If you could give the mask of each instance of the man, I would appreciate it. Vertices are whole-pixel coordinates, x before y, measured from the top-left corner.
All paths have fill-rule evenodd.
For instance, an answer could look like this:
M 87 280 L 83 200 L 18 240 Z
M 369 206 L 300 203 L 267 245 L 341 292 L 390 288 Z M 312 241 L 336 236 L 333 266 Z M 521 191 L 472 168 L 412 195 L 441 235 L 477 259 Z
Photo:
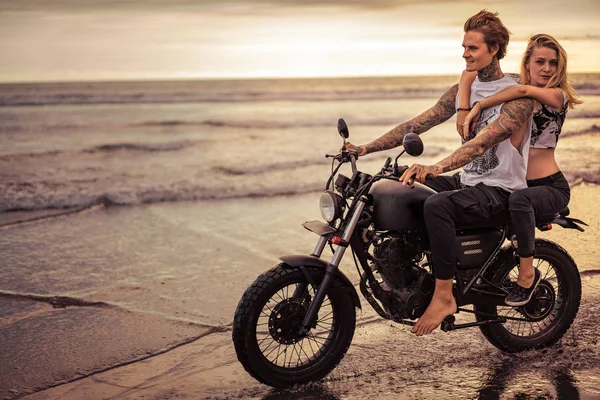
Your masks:
M 452 292 L 453 280 L 456 268 L 457 251 L 454 246 L 457 226 L 477 225 L 491 218 L 506 217 L 510 192 L 527 187 L 526 176 L 528 150 L 531 130 L 530 119 L 533 107 L 533 100 L 521 98 L 485 110 L 476 127 L 477 134 L 447 157 L 433 165 L 414 164 L 404 172 L 399 181 L 410 184 L 415 180 L 426 184 L 438 192 L 427 199 L 423 210 L 431 247 L 433 268 L 436 279 L 435 291 L 431 303 L 410 332 L 420 336 L 429 333 L 438 327 L 446 316 L 454 314 L 458 308 Z M 505 56 L 510 34 L 495 13 L 483 10 L 467 20 L 464 26 L 463 53 L 467 71 L 478 71 L 478 76 L 471 88 L 471 103 L 517 83 L 501 72 L 499 61 Z M 403 137 L 408 133 L 422 133 L 450 118 L 457 110 L 458 84 L 442 95 L 435 105 L 420 115 L 396 127 L 381 137 L 363 146 L 347 146 L 361 155 L 392 148 L 402 144 Z M 463 171 L 452 176 L 437 176 L 442 173 L 452 171 L 462 167 Z M 435 178 L 425 182 L 427 176 Z

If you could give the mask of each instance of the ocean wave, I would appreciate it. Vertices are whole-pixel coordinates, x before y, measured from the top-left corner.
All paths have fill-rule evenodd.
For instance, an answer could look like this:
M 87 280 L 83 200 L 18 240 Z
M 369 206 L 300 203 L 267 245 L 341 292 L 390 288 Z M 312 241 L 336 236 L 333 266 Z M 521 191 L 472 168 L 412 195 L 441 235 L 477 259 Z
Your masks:
M 575 111 L 573 112 L 568 114 L 567 118 L 570 119 L 589 119 L 600 118 L 600 111 L 589 111 L 581 112 Z
M 62 104 L 98 104 L 218 102 L 293 101 L 330 101 L 429 98 L 437 98 L 450 87 L 458 82 L 458 76 L 446 75 L 442 76 L 403 76 L 352 78 L 277 79 L 239 80 L 195 80 L 111 82 L 65 82 L 8 84 L 0 84 L 0 106 L 28 106 Z M 572 74 L 573 85 L 580 95 L 600 95 L 600 74 Z
M 301 121 L 297 120 L 289 121 L 244 120 L 239 121 L 231 120 L 217 120 L 213 119 L 198 121 L 168 120 L 162 121 L 150 121 L 135 125 L 136 126 L 158 127 L 163 126 L 182 126 L 180 127 L 205 126 L 219 128 L 254 129 L 258 129 L 271 130 L 276 129 L 280 130 L 284 129 L 310 127 L 315 127 L 332 126 L 335 122 L 330 118 L 320 120 L 318 119 L 313 119 Z M 366 120 L 353 119 L 351 122 L 353 126 L 397 125 L 399 122 L 398 118 L 381 118 L 379 119 L 364 119 Z
M 330 127 L 336 123 L 330 118 L 321 120 L 315 119 L 299 121 L 300 120 L 288 121 L 282 121 L 246 120 L 242 121 L 226 120 L 205 120 L 196 122 L 192 121 L 170 121 L 166 122 L 160 121 L 144 123 L 143 126 L 160 126 L 169 124 L 183 126 L 206 126 L 218 128 L 255 129 L 262 129 L 266 130 L 314 127 L 322 127 L 326 126 Z M 361 119 L 346 119 L 350 121 L 352 126 L 368 126 L 391 125 L 397 125 L 402 119 L 395 118 Z
M 23 106 L 93 104 L 121 104 L 144 103 L 186 103 L 221 102 L 292 101 L 340 101 L 363 100 L 385 100 L 402 99 L 435 98 L 441 96 L 446 88 L 428 88 L 415 88 L 331 91 L 321 92 L 317 91 L 263 92 L 219 93 L 215 94 L 205 93 L 183 93 L 153 94 L 141 93 L 132 95 L 114 94 L 97 95 L 71 94 L 52 95 L 48 94 L 35 94 L 30 95 L 24 94 L 16 96 L 12 95 L 0 94 L 0 106 Z M 600 85 L 590 84 L 582 86 L 578 93 L 584 95 L 600 95 Z
M 207 201 L 220 200 L 228 200 L 242 198 L 267 198 L 279 196 L 293 196 L 324 191 L 325 182 L 291 182 L 285 185 L 270 186 L 220 187 L 203 187 L 196 182 L 186 181 L 181 181 L 166 185 L 154 185 L 148 184 L 140 187 L 130 188 L 118 188 L 113 191 L 97 192 L 90 190 L 86 191 L 80 187 L 71 187 L 66 183 L 36 182 L 15 182 L 4 184 L 0 188 L 0 212 L 83 208 L 101 205 L 106 207 L 117 206 L 132 206 L 165 202 Z M 572 186 L 583 182 L 593 184 L 600 184 L 600 169 L 576 171 L 563 171 L 564 175 Z
M 208 93 L 146 93 L 124 94 L 120 93 L 92 94 L 71 93 L 57 94 L 35 93 L 29 94 L 25 93 L 14 95 L 0 93 L 0 106 L 29 106 L 52 105 L 99 104 L 164 103 L 238 102 L 277 101 L 332 101 L 375 100 L 411 99 L 424 98 L 437 98 L 443 94 L 447 87 L 408 87 L 410 88 L 387 88 L 351 90 L 313 91 L 257 91 Z M 600 85 L 593 83 L 579 85 L 578 93 L 582 95 L 600 95 Z
M 122 190 L 115 192 L 97 194 L 73 193 L 81 191 L 72 190 L 68 193 L 50 193 L 45 186 L 42 190 L 35 190 L 35 185 L 30 185 L 28 192 L 23 192 L 16 188 L 0 188 L 0 212 L 25 211 L 34 211 L 50 209 L 61 209 L 84 208 L 100 205 L 107 207 L 116 206 L 131 206 L 167 202 L 206 201 L 215 200 L 223 200 L 241 198 L 265 198 L 279 196 L 290 196 L 322 191 L 324 187 L 323 183 L 308 185 L 298 185 L 265 189 L 265 187 L 233 190 L 229 191 L 198 187 L 194 185 L 183 187 L 179 185 L 150 187 L 136 190 Z
M 193 142 L 189 141 L 184 141 L 180 142 L 158 143 L 149 144 L 131 143 L 115 143 L 100 145 L 83 151 L 87 153 L 95 153 L 99 152 L 108 153 L 125 150 L 130 151 L 153 152 L 176 151 L 190 146 Z
M 296 161 L 284 162 L 245 167 L 230 167 L 218 166 L 213 168 L 213 171 L 225 174 L 226 175 L 238 176 L 245 175 L 256 175 L 268 172 L 293 169 L 317 165 L 329 164 L 331 161 L 324 158 L 322 159 L 300 160 Z
M 585 82 L 576 82 L 572 83 L 573 88 L 579 93 L 582 94 L 598 94 L 600 91 L 600 83 L 596 82 L 593 82 L 587 81 Z
M 600 169 L 593 170 L 587 170 L 575 171 L 563 170 L 563 173 L 570 185 L 573 185 L 583 183 L 600 184 Z
M 600 133 L 600 126 L 593 124 L 593 125 L 587 128 L 578 130 L 566 130 L 561 133 L 561 137 L 565 137 L 578 136 L 584 135 L 595 134 Z
M 252 129 L 264 129 L 268 130 L 277 129 L 284 129 L 308 127 L 315 127 L 332 126 L 334 122 L 330 119 L 324 120 L 311 119 L 311 120 L 283 122 L 285 121 L 236 121 L 206 120 L 199 123 L 202 125 L 213 127 L 224 128 Z M 398 123 L 397 119 L 382 119 L 378 120 L 366 120 L 362 121 L 358 120 L 352 120 L 352 125 L 379 125 L 396 124 Z
M 28 94 L 24 93 L 16 95 L 0 93 L 0 106 L 30 106 L 71 104 L 113 104 L 136 103 L 178 103 L 201 102 L 245 102 L 268 101 L 334 101 L 357 100 L 396 99 L 439 97 L 445 89 L 435 88 L 404 88 L 402 89 L 354 90 L 334 91 L 322 91 L 258 92 L 252 91 L 231 93 L 227 92 L 219 93 L 176 93 L 154 94 L 145 93 L 127 94 L 89 94 L 75 93 L 53 94 L 36 93 Z
M 311 118 L 313 119 L 284 121 L 278 120 L 227 120 L 209 119 L 196 121 L 192 120 L 160 120 L 143 122 L 138 124 L 125 125 L 124 129 L 139 127 L 178 127 L 183 129 L 202 126 L 219 129 L 240 129 L 271 130 L 281 130 L 299 128 L 313 128 L 330 127 L 336 122 L 329 118 L 323 119 Z M 52 125 L 46 124 L 38 127 L 0 125 L 0 134 L 14 134 L 39 132 L 89 131 L 100 127 L 93 125 Z M 145 151 L 158 151 L 177 150 L 190 144 L 186 143 L 159 145 L 141 145 L 125 143 L 121 144 L 110 144 L 103 148 L 94 149 L 98 151 L 115 150 L 114 148 Z M 392 117 L 370 118 L 346 118 L 352 126 L 394 126 L 412 116 L 398 116 Z M 600 119 L 600 111 L 578 112 L 569 113 L 568 120 Z M 572 132 L 563 131 L 563 136 L 594 133 L 598 132 L 599 126 L 595 124 L 588 128 Z
M 138 126 L 205 126 L 219 128 L 258 129 L 263 129 L 267 130 L 276 129 L 286 129 L 304 127 L 320 127 L 332 125 L 332 120 L 329 118 L 320 120 L 318 119 L 286 121 L 245 120 L 222 120 L 212 119 L 197 121 L 169 120 L 161 121 L 151 121 L 139 124 Z M 390 117 L 386 118 L 352 119 L 351 122 L 352 126 L 383 126 L 396 125 L 402 121 L 401 117 Z M 574 113 L 568 115 L 568 119 L 589 119 L 600 118 L 600 111 L 596 112 Z
M 332 159 L 324 157 L 322 158 L 313 158 L 306 160 L 301 160 L 278 162 L 253 166 L 234 167 L 226 166 L 219 166 L 213 167 L 213 171 L 219 173 L 232 176 L 257 175 L 279 171 L 294 170 L 307 167 L 323 165 L 330 165 Z M 421 156 L 426 157 L 433 157 L 449 152 L 446 148 L 437 146 L 429 145 L 424 150 Z M 369 161 L 378 165 L 383 164 L 388 155 L 381 153 L 369 155 Z
M 137 152 L 166 152 L 182 150 L 197 143 L 193 141 L 181 141 L 179 142 L 155 143 L 150 144 L 146 143 L 112 143 L 100 145 L 80 150 L 79 153 L 93 154 L 100 153 L 110 153 L 126 151 Z M 4 155 L 0 155 L 0 161 L 13 162 L 21 161 L 27 159 L 31 159 L 51 157 L 62 157 L 68 155 L 73 155 L 78 153 L 77 151 L 67 150 L 48 150 L 46 151 L 23 153 L 13 153 Z

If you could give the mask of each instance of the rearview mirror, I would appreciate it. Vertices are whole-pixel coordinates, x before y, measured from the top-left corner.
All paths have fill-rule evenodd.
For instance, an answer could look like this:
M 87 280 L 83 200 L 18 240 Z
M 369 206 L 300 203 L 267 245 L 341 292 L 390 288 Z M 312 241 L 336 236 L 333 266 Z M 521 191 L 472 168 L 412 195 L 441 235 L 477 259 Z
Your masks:
M 418 156 L 422 154 L 424 146 L 421 138 L 417 134 L 413 133 L 408 133 L 410 134 L 405 135 L 403 139 L 403 145 L 406 152 L 407 153 L 412 156 Z
M 349 133 L 347 125 L 343 118 L 340 118 L 338 121 L 337 125 L 338 133 L 345 139 L 347 139 L 349 137 Z

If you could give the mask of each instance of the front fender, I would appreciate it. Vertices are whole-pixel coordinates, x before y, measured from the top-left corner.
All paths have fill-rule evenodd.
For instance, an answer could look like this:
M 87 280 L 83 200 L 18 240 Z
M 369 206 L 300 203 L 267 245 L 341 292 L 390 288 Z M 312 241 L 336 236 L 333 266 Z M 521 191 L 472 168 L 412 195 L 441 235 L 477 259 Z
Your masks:
M 328 263 L 321 259 L 314 256 L 306 255 L 286 255 L 280 257 L 280 260 L 284 262 L 283 266 L 286 267 L 293 268 L 303 266 L 308 266 L 326 269 Z M 337 274 L 344 286 L 348 288 L 354 304 L 357 308 L 362 309 L 359 297 L 356 290 L 351 282 L 344 273 L 339 270 L 338 269 Z

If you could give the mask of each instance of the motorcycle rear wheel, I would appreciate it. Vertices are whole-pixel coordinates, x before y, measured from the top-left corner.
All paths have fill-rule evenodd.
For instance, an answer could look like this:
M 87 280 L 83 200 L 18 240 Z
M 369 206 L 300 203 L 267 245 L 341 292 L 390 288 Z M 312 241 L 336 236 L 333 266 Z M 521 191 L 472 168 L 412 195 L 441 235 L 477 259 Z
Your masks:
M 480 326 L 481 332 L 492 345 L 505 352 L 514 353 L 532 349 L 538 349 L 548 347 L 560 340 L 572 324 L 577 314 L 581 299 L 581 280 L 575 262 L 565 250 L 555 243 L 541 239 L 536 239 L 535 246 L 534 266 L 539 269 L 542 275 L 542 279 L 529 303 L 520 307 L 480 305 L 475 307 L 476 317 L 479 322 L 490 317 L 476 313 L 484 313 L 489 315 L 519 318 L 525 320 L 509 320 L 502 324 L 498 323 Z M 517 257 L 508 257 L 501 264 L 492 281 L 508 290 L 517 279 L 519 261 Z
M 299 335 L 299 329 L 317 289 L 309 282 L 319 285 L 325 276 L 325 271 L 319 268 L 304 267 L 310 277 L 310 281 L 299 268 L 280 264 L 260 276 L 245 292 L 236 308 L 232 336 L 238 359 L 248 373 L 260 382 L 275 387 L 286 387 L 296 384 L 319 380 L 328 375 L 343 358 L 351 343 L 355 329 L 356 311 L 351 295 L 339 280 L 335 280 L 327 294 L 318 313 L 315 326 L 305 336 Z

